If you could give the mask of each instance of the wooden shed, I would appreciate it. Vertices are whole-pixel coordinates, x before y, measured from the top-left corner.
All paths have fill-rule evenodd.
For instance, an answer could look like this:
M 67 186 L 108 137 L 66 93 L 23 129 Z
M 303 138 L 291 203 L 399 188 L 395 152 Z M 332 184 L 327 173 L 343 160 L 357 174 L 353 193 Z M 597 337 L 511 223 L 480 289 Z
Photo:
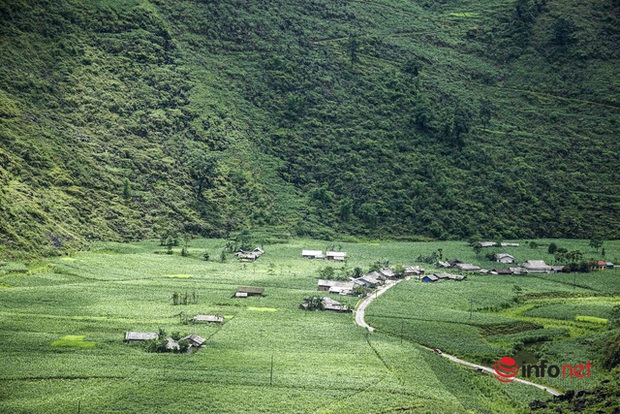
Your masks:
M 237 291 L 234 297 L 243 298 L 250 296 L 262 296 L 264 293 L 264 288 L 258 287 L 241 286 L 237 288 Z

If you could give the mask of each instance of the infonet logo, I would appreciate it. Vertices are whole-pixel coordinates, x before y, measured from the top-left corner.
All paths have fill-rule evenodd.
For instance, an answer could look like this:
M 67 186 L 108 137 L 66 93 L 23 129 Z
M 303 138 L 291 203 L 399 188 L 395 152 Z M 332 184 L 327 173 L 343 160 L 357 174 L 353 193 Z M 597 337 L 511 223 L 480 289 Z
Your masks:
M 570 364 L 566 364 L 560 367 L 559 365 L 548 365 L 548 360 L 541 360 L 539 364 L 524 364 L 520 367 L 516 360 L 512 357 L 504 356 L 494 363 L 495 376 L 499 381 L 507 383 L 513 381 L 520 371 L 521 377 L 528 378 L 535 377 L 540 378 L 549 377 L 556 378 L 561 375 L 563 379 L 567 377 L 574 378 L 590 378 L 592 364 L 588 360 L 586 364 L 578 364 L 574 366 Z

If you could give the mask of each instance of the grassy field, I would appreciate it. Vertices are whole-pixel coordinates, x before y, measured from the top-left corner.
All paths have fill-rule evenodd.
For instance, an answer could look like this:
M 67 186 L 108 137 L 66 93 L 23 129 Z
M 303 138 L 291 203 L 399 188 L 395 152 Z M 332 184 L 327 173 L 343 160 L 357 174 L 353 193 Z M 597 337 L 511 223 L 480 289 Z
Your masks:
M 570 347 L 571 356 L 586 357 L 590 351 L 586 340 L 606 328 L 594 322 L 576 320 L 576 316 L 606 318 L 620 288 L 617 271 L 578 275 L 555 275 L 534 277 L 470 276 L 467 281 L 423 284 L 413 280 L 402 283 L 378 299 L 368 310 L 367 320 L 379 330 L 371 334 L 354 324 L 352 315 L 302 311 L 297 308 L 306 295 L 316 294 L 317 270 L 328 263 L 300 258 L 301 249 L 326 249 L 328 242 L 300 240 L 264 247 L 266 252 L 256 263 L 241 265 L 231 254 L 223 264 L 219 259 L 224 240 L 195 240 L 190 243 L 190 257 L 163 254 L 158 242 L 98 244 L 89 252 L 37 262 L 7 263 L 0 267 L 0 411 L 21 413 L 112 412 L 180 412 L 190 410 L 219 413 L 272 412 L 327 413 L 409 412 L 522 412 L 530 400 L 545 398 L 545 393 L 516 383 L 508 385 L 453 364 L 416 344 L 440 347 L 461 356 L 488 361 L 515 348 L 517 342 L 534 338 L 557 339 L 539 343 L 539 351 L 554 357 Z M 418 256 L 442 249 L 444 257 L 490 264 L 463 242 L 425 243 L 368 243 L 332 245 L 348 252 L 347 268 L 367 267 L 377 259 L 395 264 L 413 264 Z M 124 331 L 156 331 L 161 328 L 169 332 L 195 333 L 207 339 L 204 349 L 189 355 L 147 353 L 141 346 L 123 344 Z M 225 316 L 224 325 L 180 325 L 179 314 L 217 313 Z M 237 285 L 264 286 L 264 298 L 232 299 Z M 172 292 L 196 292 L 197 304 L 172 306 Z M 546 258 L 545 251 L 522 247 L 511 250 L 520 260 Z M 608 257 L 620 256 L 620 243 L 605 242 Z M 588 251 L 587 241 L 561 241 L 557 243 Z M 337 298 L 354 307 L 356 298 Z M 200 260 L 206 250 L 215 261 Z M 514 286 L 522 288 L 517 296 Z

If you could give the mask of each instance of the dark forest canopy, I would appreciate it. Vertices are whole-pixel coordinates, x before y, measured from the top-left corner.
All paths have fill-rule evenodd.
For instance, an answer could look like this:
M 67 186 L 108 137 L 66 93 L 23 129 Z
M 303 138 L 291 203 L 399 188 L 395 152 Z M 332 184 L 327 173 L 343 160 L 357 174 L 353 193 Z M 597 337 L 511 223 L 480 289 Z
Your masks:
M 0 1 L 0 251 L 39 254 L 91 240 L 134 240 L 172 232 L 221 237 L 241 228 L 274 227 L 294 234 L 331 238 L 341 235 L 442 239 L 558 237 L 617 238 L 620 230 L 620 100 L 620 5 L 617 1 L 503 0 L 485 1 L 240 1 L 74 0 L 46 1 Z

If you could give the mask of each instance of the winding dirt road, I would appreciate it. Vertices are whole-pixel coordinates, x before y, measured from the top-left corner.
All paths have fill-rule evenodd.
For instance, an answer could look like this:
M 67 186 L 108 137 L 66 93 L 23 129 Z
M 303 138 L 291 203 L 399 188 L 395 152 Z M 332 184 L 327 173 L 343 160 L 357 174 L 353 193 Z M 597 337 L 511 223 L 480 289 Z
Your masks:
M 388 281 L 387 283 L 372 294 L 367 297 L 360 303 L 355 312 L 355 320 L 357 325 L 363 327 L 372 333 L 376 329 L 365 322 L 365 310 L 376 298 L 384 293 L 390 288 L 404 280 L 408 280 L 408 278 L 395 281 Z M 481 372 L 485 372 L 494 375 L 495 371 L 491 368 L 466 361 L 449 354 L 441 353 L 440 355 L 448 359 L 453 362 L 466 366 Z M 560 391 L 543 385 L 524 380 L 520 378 L 514 378 L 514 381 L 538 388 L 555 396 L 563 395 Z M 417 344 L 432 352 L 436 351 L 421 344 Z

